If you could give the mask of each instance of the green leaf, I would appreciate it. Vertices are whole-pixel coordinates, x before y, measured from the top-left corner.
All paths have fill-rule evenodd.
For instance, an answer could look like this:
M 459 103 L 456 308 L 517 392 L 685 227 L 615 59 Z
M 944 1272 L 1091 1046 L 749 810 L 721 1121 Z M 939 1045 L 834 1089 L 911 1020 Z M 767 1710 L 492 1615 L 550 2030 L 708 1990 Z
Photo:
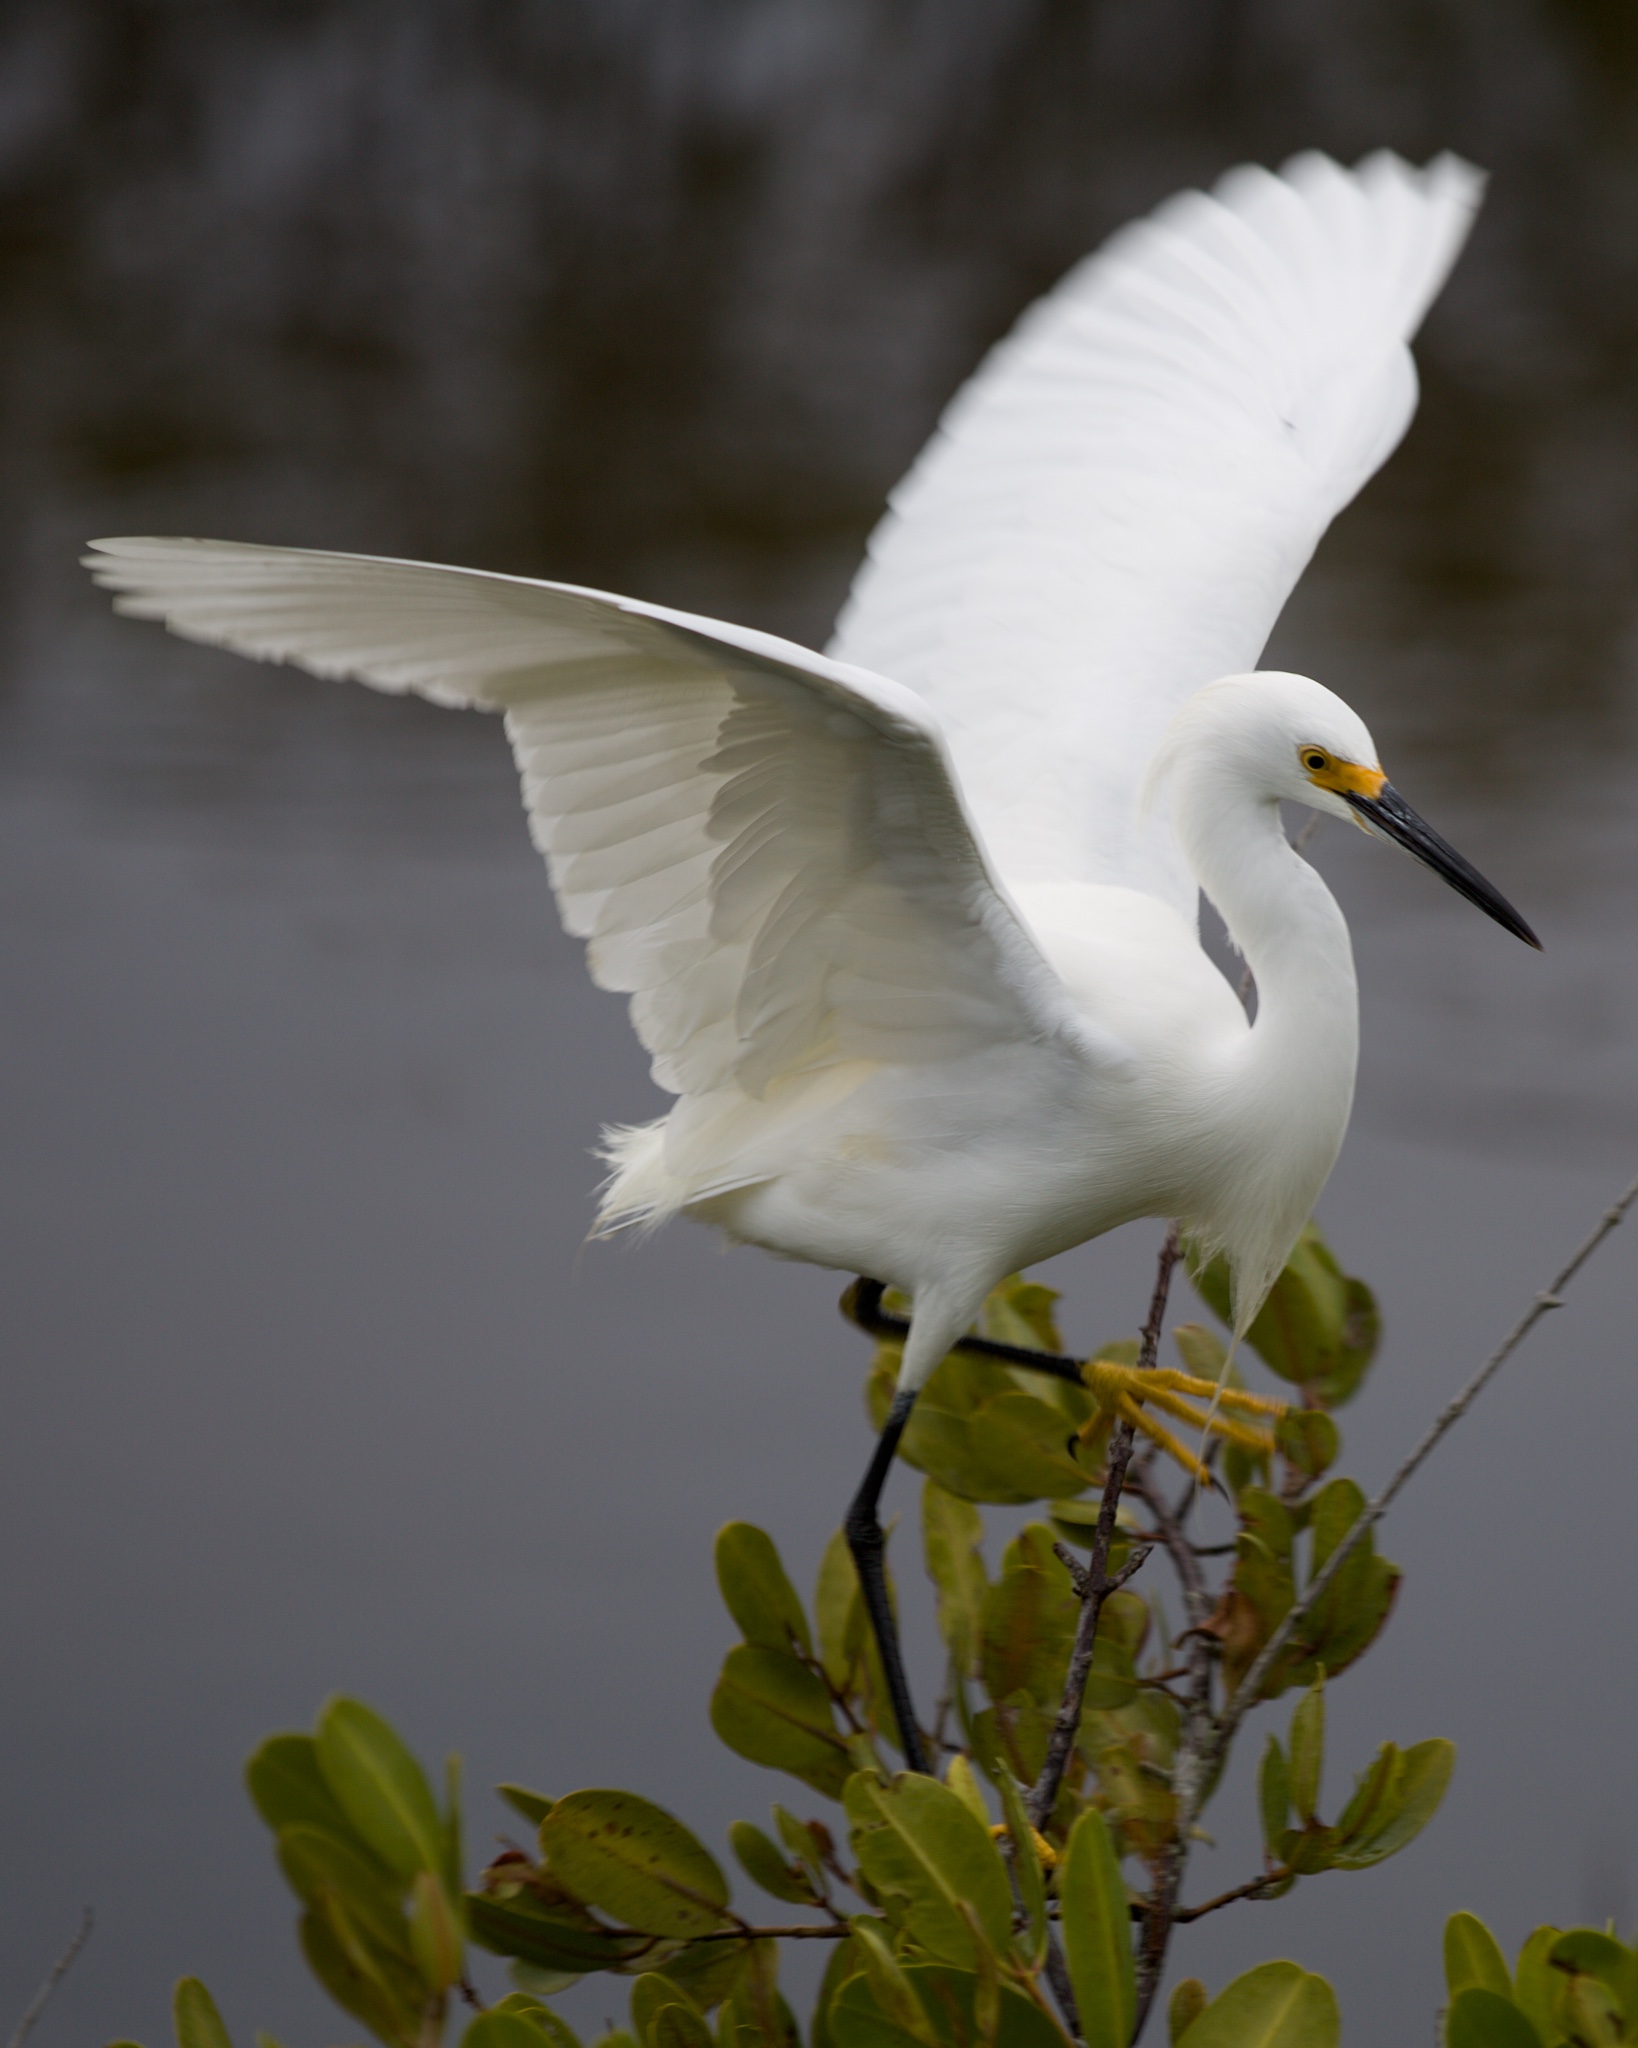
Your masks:
M 749 1822 L 737 1821 L 728 1830 L 729 1842 L 735 1856 L 752 1881 L 775 1898 L 797 1905 L 817 1904 L 817 1893 L 801 1867 L 790 1863 L 779 1848 L 765 1833 Z
M 1445 2048 L 1545 2048 L 1541 2036 L 1525 2014 L 1508 1997 L 1491 1988 L 1469 1985 L 1454 1996 L 1446 2017 Z
M 703 2013 L 716 2006 L 730 1993 L 751 1946 L 748 1941 L 735 1939 L 693 1942 L 664 1956 L 663 1973 L 684 1991 L 695 2006 Z
M 507 1975 L 517 1990 L 533 2004 L 539 2004 L 580 1982 L 583 1973 L 543 1967 L 514 1959 L 508 1964 Z
M 803 1606 L 789 1580 L 772 1539 L 761 1529 L 744 1522 L 730 1522 L 718 1532 L 715 1549 L 716 1573 L 724 1602 L 748 1643 L 773 1649 L 812 1655 L 812 1642 Z
M 720 1927 L 730 1893 L 719 1866 L 698 1839 L 668 1812 L 630 1792 L 600 1789 L 573 1792 L 556 1803 L 540 1829 L 541 1849 L 552 1874 L 577 1897 L 626 1926 L 654 1934 L 687 1937 Z
M 915 1964 L 902 1973 L 920 2011 L 921 2021 L 943 2048 L 975 2048 L 987 2039 L 979 2019 L 979 1981 L 975 1973 L 940 1964 Z M 919 2038 L 894 2025 L 874 1999 L 867 1978 L 857 1973 L 843 1985 L 832 2009 L 835 2015 L 834 2048 L 900 2048 Z M 999 1988 L 993 2048 L 1069 2048 L 1066 2035 L 1039 2005 L 1004 1983 Z M 816 2037 L 814 2048 L 824 2048 Z
M 1317 1409 L 1290 1408 L 1278 1419 L 1275 1430 L 1276 1448 L 1293 1468 L 1310 1480 L 1317 1478 L 1334 1464 L 1340 1450 L 1340 1437 L 1335 1423 L 1325 1411 Z
M 441 1994 L 459 1981 L 462 1971 L 464 1944 L 460 1923 L 441 1878 L 429 1870 L 418 1872 L 412 1884 L 409 1930 L 413 1956 L 425 1984 L 433 1994 Z
M 711 1722 L 716 1733 L 727 1746 L 751 1761 L 789 1772 L 826 1796 L 838 1797 L 852 1769 L 844 1743 L 837 1734 L 829 1693 L 818 1675 L 789 1653 L 743 1643 L 729 1652 L 711 1703 Z
M 807 1872 L 816 1892 L 823 1891 L 826 1859 L 833 1847 L 829 1831 L 818 1821 L 804 1822 L 780 1804 L 774 1803 L 772 1811 L 781 1839 L 789 1853 Z
M 1035 1841 L 1035 1831 L 1030 1823 L 1018 1783 L 1010 1772 L 1002 1771 L 998 1780 L 1012 1851 L 1013 1876 L 1026 1922 L 1022 1949 L 1031 1968 L 1038 1969 L 1045 1959 L 1050 1931 L 1047 1910 L 1045 1882 Z
M 838 1690 L 846 1690 L 852 1681 L 859 1645 L 858 1619 L 862 1619 L 857 1573 L 844 1531 L 838 1528 L 831 1537 L 822 1556 L 815 1589 L 814 1610 L 820 1660 L 829 1679 Z
M 1323 1765 L 1325 1717 L 1323 1676 L 1319 1676 L 1305 1694 L 1293 1714 L 1289 1735 L 1289 1774 L 1291 1803 L 1304 1826 L 1313 1821 L 1317 1810 Z
M 861 1972 L 862 1966 L 856 1944 L 850 1936 L 829 1944 L 831 1952 L 827 1960 L 813 2007 L 810 2023 L 810 2048 L 839 2048 L 830 2030 L 830 2013 L 833 2002 L 845 1983 Z
M 1039 1525 L 1032 1525 L 1037 1542 L 1025 1543 L 1028 1528 L 1009 1546 L 1001 1577 L 989 1588 L 983 1603 L 980 1657 L 982 1680 L 993 1703 L 1022 1691 L 1042 1706 L 1058 1703 L 1080 1610 L 1067 1570 L 1050 1551 L 1051 1533 Z
M 1085 2048 L 1127 2048 L 1133 2029 L 1136 2001 L 1128 1893 L 1104 1819 L 1096 1809 L 1089 1806 L 1074 1823 L 1063 1860 L 1059 1886 L 1065 1955 L 1079 2011 Z
M 1543 1926 L 1533 1931 L 1520 1951 L 1515 1970 L 1514 1986 L 1517 2003 L 1546 2043 L 1556 2044 L 1557 2031 L 1554 2020 L 1554 2002 L 1562 1977 L 1551 1968 L 1548 1958 L 1561 1933 L 1557 1927 Z
M 946 1770 L 944 1782 L 986 1829 L 990 1827 L 990 1814 L 971 1764 L 964 1753 L 958 1751 L 951 1755 Z
M 310 1735 L 290 1733 L 270 1736 L 252 1753 L 245 1770 L 247 1789 L 264 1823 L 275 1832 L 293 1825 L 314 1825 L 334 1836 L 347 1838 L 368 1854 L 321 1772 L 316 1741 Z
M 660 1971 L 639 1974 L 632 1985 L 631 2012 L 635 2032 L 648 2048 L 712 2048 L 711 2036 L 702 2014 L 687 1993 Z
M 499 1796 L 533 1827 L 537 1828 L 554 1803 L 550 1798 L 515 1784 L 504 1783 L 495 1787 Z
M 1016 1273 L 1000 1282 L 989 1294 L 980 1311 L 981 1332 L 991 1340 L 1063 1355 L 1065 1347 L 1054 1312 L 1061 1293 Z
M 1452 1998 L 1472 1985 L 1512 2001 L 1512 1979 L 1502 1952 L 1490 1930 L 1476 1915 L 1463 1911 L 1451 1915 L 1444 1930 L 1443 1951 L 1448 1994 Z
M 1340 1850 L 1347 1851 L 1366 1841 L 1384 1826 L 1400 1810 L 1398 1784 L 1401 1765 L 1400 1753 L 1394 1744 L 1384 1744 L 1365 1772 L 1356 1776 L 1354 1790 L 1336 1824 L 1335 1833 Z
M 718 2048 L 800 2048 L 800 2037 L 793 2014 L 777 1988 L 778 1943 L 764 1938 L 749 1945 L 744 1962 L 723 2005 L 718 2024 Z
M 1305 1972 L 1292 1961 L 1268 1962 L 1238 1977 L 1208 2005 L 1183 2036 L 1178 2048 L 1339 2048 L 1341 2025 L 1335 1996 L 1325 1979 Z
M 955 1794 L 932 1778 L 905 1772 L 886 1785 L 863 1771 L 849 1780 L 843 1801 L 853 1827 L 852 1842 L 864 1875 L 899 1927 L 931 1956 L 971 1969 L 976 1961 L 975 1936 L 961 1906 L 969 1906 L 990 1949 L 1004 1953 L 1010 1942 L 1012 1894 L 1004 1863 L 989 1833 Z
M 1351 1869 L 1367 1868 L 1406 1848 L 1433 1818 L 1446 1792 L 1454 1766 L 1455 1745 L 1437 1737 L 1412 1746 L 1399 1755 L 1394 1776 L 1384 1800 L 1384 1818 L 1380 1826 L 1336 1857 L 1336 1867 Z
M 1631 1960 L 1631 1953 L 1610 1934 L 1593 1928 L 1577 1928 L 1565 1932 L 1553 1945 L 1548 1960 L 1554 1969 L 1593 1976 L 1613 1990 L 1622 1983 Z
M 354 1848 L 351 1834 L 342 1839 L 317 1826 L 297 1825 L 281 1829 L 277 1837 L 277 1854 L 282 1873 L 304 1904 L 315 1905 L 327 1891 L 336 1895 L 365 1931 L 384 1946 L 409 1959 L 408 1930 L 400 1904 L 404 1887 L 374 1859 Z
M 384 1719 L 358 1701 L 335 1697 L 322 1710 L 317 1733 L 318 1760 L 325 1779 L 353 1827 L 389 1868 L 408 1882 L 419 1869 L 442 1872 L 447 1858 L 445 1833 L 423 1773 L 413 1756 Z
M 979 1359 L 952 1353 L 936 1368 L 913 1409 L 898 1454 L 951 1493 L 968 1500 L 1019 1503 L 1076 1495 L 1086 1489 L 1092 1474 L 1067 1453 L 1066 1438 L 1073 1423 L 1068 1409 L 1056 1399 L 1022 1390 L 1008 1368 Z M 896 1384 L 898 1357 L 882 1347 L 867 1386 L 867 1403 L 876 1428 L 883 1426 Z M 1090 1400 L 1064 1384 L 1069 1403 L 1087 1407 Z
M 1326 1407 L 1335 1408 L 1353 1396 L 1375 1353 L 1381 1330 L 1374 1299 L 1365 1283 L 1343 1274 L 1317 1226 L 1311 1221 L 1303 1230 L 1289 1260 L 1247 1333 L 1246 1342 L 1281 1378 L 1310 1390 Z M 1219 1257 L 1203 1270 L 1191 1256 L 1190 1275 L 1198 1291 L 1224 1323 L 1232 1325 L 1228 1263 Z
M 852 1937 L 850 1945 L 855 1951 L 873 2008 L 905 2038 L 925 2044 L 925 2048 L 939 2048 L 939 2037 L 888 1943 L 884 1923 L 862 1914 L 851 1919 Z M 831 2008 L 831 2029 L 841 2048 L 858 2048 L 853 2028 L 848 2025 L 849 1984 L 844 1983 Z
M 537 2012 L 554 2021 L 557 2015 L 546 2015 L 544 2007 L 525 2010 L 514 2007 L 507 2009 L 497 2006 L 475 2017 L 460 2037 L 460 2048 L 542 2048 L 550 2041 L 553 2048 L 567 2048 L 555 2031 L 536 2020 Z M 556 2024 L 572 2043 L 575 2038 L 565 2024 L 558 2020 Z
M 415 2048 L 421 2034 L 425 1992 L 416 1972 L 361 1936 L 342 1905 L 328 1895 L 304 1914 L 298 1927 L 302 1949 L 310 1968 L 336 2003 L 392 2048 Z
M 232 2048 L 231 2041 L 214 2001 L 203 1983 L 196 1977 L 184 1977 L 177 1982 L 173 1995 L 173 2019 L 177 2048 Z
M 1209 2002 L 1208 1989 L 1200 1979 L 1191 1977 L 1182 1980 L 1174 1987 L 1168 2006 L 1168 2034 L 1171 2048 L 1177 2048 L 1188 2028 L 1205 2009 Z
M 989 1584 L 980 1547 L 984 1523 L 977 1509 L 928 1478 L 922 1491 L 922 1523 L 926 1569 L 936 1588 L 938 1625 L 956 1669 L 964 1676 L 976 1675 L 983 1607 Z
M 1265 1849 L 1271 1856 L 1276 1854 L 1276 1845 L 1287 1828 L 1290 1812 L 1289 1775 L 1284 1752 L 1277 1738 L 1270 1733 L 1259 1772 L 1259 1805 Z
M 587 1913 L 566 1907 L 551 1911 L 525 1892 L 506 1898 L 468 1892 L 464 1898 L 470 1937 L 489 1952 L 518 1960 L 539 1969 L 577 1975 L 621 1967 L 652 1945 L 645 1936 L 604 1930 Z
M 489 2016 L 515 2014 L 524 2018 L 536 2031 L 536 2040 L 532 2048 L 541 2048 L 541 2038 L 553 2048 L 580 2048 L 580 2043 L 572 2028 L 553 2010 L 536 1998 L 515 1991 L 489 2008 Z M 463 2035 L 462 2048 L 468 2037 Z

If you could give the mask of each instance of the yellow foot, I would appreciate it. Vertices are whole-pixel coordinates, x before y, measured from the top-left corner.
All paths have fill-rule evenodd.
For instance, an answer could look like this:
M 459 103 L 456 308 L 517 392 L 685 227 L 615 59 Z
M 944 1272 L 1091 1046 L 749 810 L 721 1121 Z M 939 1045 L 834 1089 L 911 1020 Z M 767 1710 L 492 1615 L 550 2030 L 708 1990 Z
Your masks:
M 1197 1430 L 1265 1455 L 1274 1451 L 1273 1428 L 1259 1428 L 1240 1418 L 1249 1414 L 1277 1419 L 1286 1413 L 1288 1404 L 1168 1368 L 1147 1369 L 1094 1358 L 1083 1367 L 1083 1379 L 1103 1412 L 1079 1432 L 1079 1442 L 1087 1442 L 1100 1430 L 1109 1415 L 1125 1421 L 1153 1441 L 1208 1489 L 1216 1483 L 1200 1458 L 1145 1409 L 1157 1409 Z M 1204 1410 L 1190 1405 L 1191 1400 L 1207 1403 Z
M 1039 1863 L 1044 1871 L 1051 1871 L 1057 1866 L 1058 1852 L 1048 1840 L 1032 1826 L 1029 1831 L 1034 1845 Z M 989 1832 L 998 1843 L 1010 1835 L 1010 1830 L 1005 1823 L 991 1825 Z

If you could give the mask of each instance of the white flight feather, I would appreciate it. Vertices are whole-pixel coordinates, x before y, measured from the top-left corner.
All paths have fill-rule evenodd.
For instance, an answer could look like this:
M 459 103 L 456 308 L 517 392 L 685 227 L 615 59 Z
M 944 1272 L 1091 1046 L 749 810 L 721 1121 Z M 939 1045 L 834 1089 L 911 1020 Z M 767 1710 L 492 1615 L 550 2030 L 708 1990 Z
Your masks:
M 1141 815 L 1138 788 L 1170 719 L 1188 695 L 1216 677 L 1252 669 L 1286 599 L 1328 524 L 1395 447 L 1414 411 L 1417 385 L 1407 343 L 1456 257 L 1482 194 L 1481 174 L 1449 155 L 1418 171 L 1384 151 L 1349 172 L 1316 153 L 1295 158 L 1279 176 L 1251 167 L 1231 171 L 1209 195 L 1185 193 L 1114 237 L 1028 312 L 953 401 L 937 433 L 894 494 L 840 620 L 830 652 L 908 683 L 939 715 L 967 804 L 1003 877 L 1117 883 L 1153 892 L 1193 918 L 1198 886 L 1165 819 Z

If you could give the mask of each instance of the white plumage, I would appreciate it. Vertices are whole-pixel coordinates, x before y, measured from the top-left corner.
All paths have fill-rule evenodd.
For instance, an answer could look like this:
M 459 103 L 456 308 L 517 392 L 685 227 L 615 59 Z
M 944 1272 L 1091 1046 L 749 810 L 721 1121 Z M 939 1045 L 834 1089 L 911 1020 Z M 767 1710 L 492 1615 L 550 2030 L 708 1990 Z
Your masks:
M 571 586 L 364 557 L 178 539 L 100 541 L 90 564 L 126 611 L 249 654 L 503 715 L 560 909 L 601 986 L 626 993 L 656 1080 L 679 1098 L 663 1123 L 610 1134 L 603 1228 L 686 1212 L 777 1252 L 893 1281 L 915 1297 L 904 1386 L 916 1386 L 1005 1273 L 1141 1215 L 1176 1216 L 1231 1256 L 1242 1326 L 1278 1271 L 1334 1160 L 1351 1106 L 1357 1025 L 1352 960 L 1342 914 L 1278 829 L 1282 797 L 1354 818 L 1384 781 L 1362 722 L 1316 682 L 1248 672 L 1325 526 L 1395 446 L 1416 403 L 1408 341 L 1458 251 L 1479 198 L 1479 175 L 1448 156 L 1420 173 L 1384 153 L 1349 173 L 1318 155 L 1175 200 L 1075 270 L 983 365 L 893 499 L 826 657 L 766 635 Z M 1198 944 L 1195 911 L 1203 885 L 1252 965 L 1260 994 L 1255 1026 Z

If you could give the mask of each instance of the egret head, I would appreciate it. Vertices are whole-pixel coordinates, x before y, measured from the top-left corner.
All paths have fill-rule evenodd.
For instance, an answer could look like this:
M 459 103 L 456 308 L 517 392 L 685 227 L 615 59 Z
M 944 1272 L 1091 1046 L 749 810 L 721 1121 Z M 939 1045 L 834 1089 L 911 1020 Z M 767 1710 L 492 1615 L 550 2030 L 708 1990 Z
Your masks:
M 1540 941 L 1506 899 L 1407 804 L 1386 777 L 1367 726 L 1343 700 L 1309 677 L 1270 671 L 1226 678 L 1199 691 L 1177 715 L 1152 772 L 1178 768 L 1186 755 L 1200 763 L 1212 756 L 1265 801 L 1292 801 L 1355 823 L 1372 834 L 1394 840 L 1516 937 L 1539 949 Z

